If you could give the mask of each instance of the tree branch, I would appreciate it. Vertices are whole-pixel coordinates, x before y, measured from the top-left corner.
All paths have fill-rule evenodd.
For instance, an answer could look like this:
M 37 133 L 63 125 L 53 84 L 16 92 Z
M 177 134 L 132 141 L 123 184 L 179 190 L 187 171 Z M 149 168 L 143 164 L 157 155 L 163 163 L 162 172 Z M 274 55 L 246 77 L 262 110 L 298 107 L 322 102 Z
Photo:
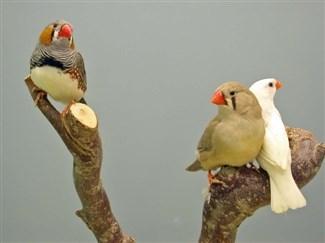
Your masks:
M 88 106 L 78 103 L 69 105 L 62 114 L 58 112 L 45 96 L 39 96 L 39 91 L 33 83 L 30 77 L 26 77 L 25 82 L 33 99 L 40 110 L 57 132 L 73 156 L 73 168 L 74 184 L 82 205 L 82 209 L 78 210 L 76 213 L 86 224 L 93 233 L 99 243 L 132 243 L 136 241 L 133 238 L 123 233 L 121 228 L 113 214 L 110 205 L 109 200 L 101 182 L 100 175 L 102 156 L 102 149 L 100 137 L 98 131 L 97 119 L 94 113 Z
M 73 165 L 74 184 L 82 204 L 82 208 L 76 212 L 94 234 L 99 243 L 132 243 L 136 241 L 123 232 L 112 212 L 107 195 L 101 183 L 100 176 L 102 157 L 102 148 L 98 128 L 96 116 L 88 106 L 78 103 L 68 106 L 63 113 L 59 113 L 52 105 L 45 96 L 38 97 L 39 91 L 28 76 L 25 81 L 33 100 L 37 100 L 37 106 L 55 129 L 73 156 Z M 222 184 L 213 184 L 210 189 L 210 199 L 205 201 L 203 212 L 202 228 L 199 243 L 231 243 L 235 242 L 237 229 L 243 220 L 254 213 L 257 209 L 270 203 L 270 192 L 268 174 L 263 170 L 249 169 L 245 167 L 236 168 L 232 167 L 225 167 L 215 176 Z M 303 186 L 313 178 L 320 168 L 325 154 L 325 145 L 317 142 L 310 132 L 297 128 L 287 128 L 288 135 L 292 152 L 292 170 L 293 176 L 299 186 Z M 85 123 L 84 114 L 87 118 Z M 95 125 L 90 121 L 95 121 Z
M 244 166 L 239 168 L 229 167 L 224 167 L 216 176 L 221 183 L 219 184 L 213 184 L 210 188 L 210 198 L 205 201 L 203 211 L 203 215 L 201 233 L 199 240 L 200 243 L 231 243 L 235 242 L 237 230 L 239 226 L 246 218 L 250 216 L 259 208 L 270 204 L 270 195 L 269 178 L 266 172 L 261 168 L 257 170 Z M 316 174 L 320 169 L 325 153 L 325 143 L 317 143 L 313 135 L 309 132 L 305 130 L 297 128 L 287 128 L 292 157 L 292 172 L 295 180 L 299 187 L 301 187 L 308 183 Z

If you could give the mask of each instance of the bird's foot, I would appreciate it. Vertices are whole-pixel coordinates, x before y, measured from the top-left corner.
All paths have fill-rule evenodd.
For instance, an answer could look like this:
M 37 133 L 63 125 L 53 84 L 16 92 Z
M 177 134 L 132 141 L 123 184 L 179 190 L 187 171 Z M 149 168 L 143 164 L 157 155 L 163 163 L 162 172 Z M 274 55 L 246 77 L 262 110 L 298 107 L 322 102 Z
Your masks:
M 259 163 L 255 160 L 254 161 L 248 162 L 246 165 L 247 168 L 251 168 L 257 170 L 258 171 L 260 167 Z
M 76 104 L 76 103 L 73 99 L 70 103 L 70 104 L 67 105 L 61 113 L 61 117 L 63 117 L 67 114 L 69 110 L 72 105 Z
M 251 162 L 249 162 L 246 164 L 246 168 L 251 168 L 252 166 Z
M 226 183 L 218 179 L 217 180 L 215 173 L 214 175 L 210 169 L 208 172 L 208 182 L 210 187 L 213 184 L 219 184 L 223 186 L 223 187 L 227 187 Z
M 32 92 L 35 93 L 37 93 L 36 97 L 34 101 L 34 105 L 37 106 L 40 99 L 44 99 L 42 98 L 46 97 L 47 93 L 44 91 L 35 86 L 32 88 Z
M 212 183 L 212 181 L 215 176 L 210 169 L 209 171 L 208 169 L 208 182 L 210 186 Z

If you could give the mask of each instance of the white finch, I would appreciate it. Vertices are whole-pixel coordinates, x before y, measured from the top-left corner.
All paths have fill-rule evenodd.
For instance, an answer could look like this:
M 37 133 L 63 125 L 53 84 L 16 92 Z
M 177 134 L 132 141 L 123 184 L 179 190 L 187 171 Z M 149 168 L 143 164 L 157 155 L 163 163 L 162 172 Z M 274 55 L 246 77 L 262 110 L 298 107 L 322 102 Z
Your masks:
M 249 89 L 237 82 L 226 82 L 217 88 L 212 98 L 211 102 L 219 106 L 219 113 L 208 125 L 203 134 L 199 142 L 197 149 L 197 159 L 187 169 L 188 171 L 207 170 L 215 169 L 224 165 L 237 166 L 241 166 L 254 159 L 257 155 L 262 147 L 264 136 L 264 123 L 261 112 L 261 108 L 255 96 Z
M 285 213 L 289 208 L 294 209 L 303 207 L 306 205 L 306 201 L 296 184 L 291 173 L 291 154 L 287 134 L 283 123 L 280 114 L 274 104 L 273 99 L 277 89 L 281 88 L 282 84 L 278 81 L 274 79 L 264 79 L 254 83 L 250 88 L 257 98 L 262 108 L 262 113 L 265 124 L 265 134 L 263 147 L 256 159 L 264 170 L 266 170 L 270 178 L 271 198 L 271 209 L 276 213 Z

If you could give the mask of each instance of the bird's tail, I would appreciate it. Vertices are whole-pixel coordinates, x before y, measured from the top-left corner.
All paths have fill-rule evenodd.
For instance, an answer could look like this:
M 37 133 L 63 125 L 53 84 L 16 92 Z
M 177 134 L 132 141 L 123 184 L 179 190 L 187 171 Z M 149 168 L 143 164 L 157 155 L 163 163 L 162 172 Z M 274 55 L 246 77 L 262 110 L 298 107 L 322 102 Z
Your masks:
M 271 198 L 271 208 L 273 212 L 278 213 L 283 213 L 287 211 L 289 207 L 288 206 L 286 202 L 284 200 L 273 179 L 270 176 L 270 180 Z
M 195 160 L 191 165 L 186 168 L 187 171 L 191 171 L 192 172 L 197 171 L 201 169 L 202 169 L 201 164 L 198 160 Z
M 283 170 L 278 167 L 269 164 L 266 166 L 262 166 L 268 173 L 270 178 L 271 196 L 271 206 L 272 210 L 276 213 L 282 213 L 287 212 L 288 208 L 293 209 L 304 207 L 306 205 L 306 201 L 304 197 L 294 180 L 291 171 L 291 165 L 285 170 Z

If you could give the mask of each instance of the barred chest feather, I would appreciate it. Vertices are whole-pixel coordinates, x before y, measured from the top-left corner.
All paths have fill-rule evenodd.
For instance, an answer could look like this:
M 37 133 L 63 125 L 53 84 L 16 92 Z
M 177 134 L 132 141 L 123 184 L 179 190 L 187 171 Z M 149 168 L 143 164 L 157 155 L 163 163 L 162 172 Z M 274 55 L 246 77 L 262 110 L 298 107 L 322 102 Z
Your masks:
M 44 91 L 49 94 L 52 98 L 65 104 L 69 104 L 72 101 L 79 101 L 83 97 L 84 93 L 83 89 L 80 86 L 78 79 L 72 75 L 68 73 L 64 73 L 63 71 L 58 68 L 49 66 L 43 66 L 41 67 L 36 67 L 31 70 L 31 78 L 36 86 Z

